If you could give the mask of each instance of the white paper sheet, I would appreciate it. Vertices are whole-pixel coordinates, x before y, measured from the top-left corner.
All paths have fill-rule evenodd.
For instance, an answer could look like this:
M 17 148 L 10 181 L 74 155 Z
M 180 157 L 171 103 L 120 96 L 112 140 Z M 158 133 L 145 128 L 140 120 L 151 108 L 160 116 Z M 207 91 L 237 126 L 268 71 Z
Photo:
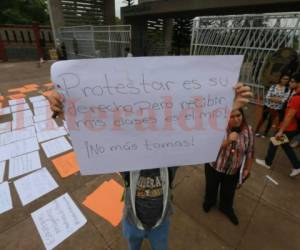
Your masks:
M 49 104 L 48 100 L 44 100 L 44 101 L 35 102 L 31 103 L 33 104 L 34 109 L 37 108 L 48 106 L 50 106 L 50 102 Z
M 50 120 L 46 120 L 41 122 L 35 123 L 36 132 L 38 132 L 36 133 L 47 131 L 45 132 L 55 130 L 58 126 L 54 119 L 48 119 Z
M 28 139 L 20 141 L 19 141 L 9 144 L 11 152 L 10 154 L 10 158 L 15 157 L 28 153 L 39 150 L 39 145 L 36 137 L 33 137 Z
M 33 126 L 34 125 L 33 120 L 31 117 L 26 117 L 26 118 L 19 120 L 20 119 L 14 120 L 12 122 L 12 130 L 15 130 L 25 128 L 31 126 Z
M 84 225 L 86 224 L 87 220 L 71 198 L 68 193 L 66 193 L 48 204 L 32 213 L 31 215 L 39 233 L 46 249 L 48 250 L 52 249 L 62 242 L 71 235 Z
M 42 95 L 37 96 L 31 97 L 29 98 L 30 102 L 34 103 L 35 102 L 45 101 L 47 99 Z
M 37 133 L 37 138 L 39 143 L 46 141 L 59 137 L 63 136 L 68 134 L 64 127 L 57 127 L 56 129 L 48 131 L 44 131 Z
M 0 161 L 0 182 L 1 184 L 4 180 L 5 168 L 6 161 L 2 161 L 1 163 Z
M 39 145 L 37 140 L 35 137 L 24 140 L 15 142 L 0 146 L 0 161 L 7 160 L 11 158 L 31 152 L 39 150 Z
M 14 184 L 23 206 L 24 206 L 33 201 L 48 193 L 57 188 L 58 188 L 58 184 L 56 183 L 54 179 L 45 167 L 39 170 L 38 170 L 33 173 L 19 179 L 14 182 Z
M 0 135 L 0 146 L 15 142 L 16 141 L 24 140 L 30 138 L 34 137 L 36 136 L 35 127 L 33 126 L 25 128 L 24 128 L 17 130 L 13 130 L 13 131 L 1 134 Z
M 38 151 L 37 151 L 22 155 L 12 158 L 9 161 L 9 174 L 8 178 L 10 179 L 33 171 L 38 169 L 41 168 L 41 163 L 39 153 Z
M 11 122 L 11 121 L 7 122 L 0 123 L 0 134 L 5 133 L 11 131 L 11 125 L 12 127 Z
M 52 115 L 52 112 L 49 106 L 46 106 L 42 107 L 34 108 L 34 114 L 36 115 L 40 115 L 48 113 L 51 113 Z
M 6 115 L 11 113 L 10 107 L 6 107 L 4 108 L 0 108 L 0 117 L 2 115 Z
M 72 149 L 72 147 L 66 139 L 67 138 L 61 137 L 60 138 L 54 139 L 47 142 L 41 144 L 42 147 L 47 157 L 51 157 L 67 151 Z
M 8 182 L 4 182 L 0 184 L 0 214 L 1 214 L 13 208 L 11 196 L 9 185 L 9 183 Z
M 11 112 L 18 112 L 26 110 L 29 110 L 30 108 L 28 104 L 26 103 L 22 103 L 24 104 L 19 104 L 12 106 L 11 107 Z
M 9 100 L 8 102 L 10 106 L 21 104 L 26 102 L 24 98 L 20 98 L 20 99 Z
M 44 121 L 51 119 L 52 119 L 52 116 L 53 112 L 46 112 L 48 113 L 44 113 L 39 115 L 35 115 L 33 118 L 34 122 L 36 123 Z
M 51 68 L 51 78 L 56 88 L 65 98 L 65 113 L 77 158 L 81 169 L 81 174 L 95 174 L 173 166 L 180 166 L 205 163 L 215 160 L 226 131 L 234 97 L 234 86 L 238 81 L 240 69 L 243 61 L 243 56 L 175 56 L 96 59 L 70 60 L 53 64 Z
M 8 160 L 10 158 L 11 152 L 11 144 L 7 144 L 7 145 L 0 146 L 0 161 Z
M 18 112 L 12 113 L 13 120 L 21 120 L 21 121 L 25 119 L 33 117 L 33 114 L 31 110 L 29 109 L 27 110 L 26 110 Z
M 12 142 L 12 136 L 11 132 L 6 132 L 8 133 L 4 133 L 0 134 L 0 146 L 6 145 Z

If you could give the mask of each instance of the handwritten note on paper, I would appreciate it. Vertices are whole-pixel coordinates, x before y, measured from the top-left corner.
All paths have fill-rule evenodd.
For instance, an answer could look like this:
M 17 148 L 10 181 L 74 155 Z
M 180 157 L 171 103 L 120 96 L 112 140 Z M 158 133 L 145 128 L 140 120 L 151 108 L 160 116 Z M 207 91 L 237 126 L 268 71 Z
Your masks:
M 8 145 L 4 145 L 0 146 L 0 161 L 4 161 L 10 158 L 11 152 L 11 144 L 6 144 Z
M 6 161 L 1 161 L 0 164 L 0 182 L 1 184 L 4 180 L 5 169 L 5 165 Z
M 19 98 L 21 99 L 17 99 L 9 100 L 8 102 L 10 107 L 11 106 L 21 104 L 25 103 L 25 101 L 26 103 L 25 98 Z
M 22 103 L 24 104 L 19 104 L 12 106 L 11 107 L 11 111 L 13 112 L 17 112 L 21 111 L 28 110 L 30 109 L 29 105 L 26 103 Z
M 43 100 L 45 101 L 34 102 L 32 103 L 34 108 L 38 108 L 48 106 L 50 106 L 50 102 L 49 104 L 48 100 Z
M 2 115 L 6 115 L 11 113 L 10 107 L 6 107 L 4 108 L 0 108 L 0 117 Z
M 0 123 L 0 134 L 5 133 L 11 131 L 11 123 L 10 121 L 8 122 Z
M 1 214 L 13 208 L 11 196 L 9 185 L 9 183 L 8 182 L 4 182 L 0 184 L 0 214 Z
M 215 161 L 223 137 L 232 105 L 234 94 L 233 87 L 237 81 L 243 56 L 181 56 L 179 57 L 155 57 L 119 58 L 63 61 L 55 63 L 51 69 L 51 75 L 55 86 L 65 97 L 65 114 L 75 151 L 83 174 L 95 174 L 158 167 L 187 165 Z
M 91 194 L 86 198 L 83 204 L 94 212 L 102 217 L 112 224 L 113 226 L 117 226 L 121 221 L 123 213 L 124 203 L 122 201 L 122 197 L 124 190 L 124 188 L 114 180 L 110 180 L 105 182 L 101 185 Z
M 50 113 L 52 114 L 52 112 L 49 106 L 46 106 L 42 107 L 34 108 L 34 113 L 36 116 L 39 115 Z
M 37 138 L 39 142 L 43 142 L 52 139 L 66 135 L 67 135 L 67 132 L 64 127 L 58 127 L 52 130 L 46 131 L 42 131 L 37 133 Z
M 20 111 L 21 112 L 16 112 L 12 113 L 12 116 L 14 120 L 20 119 L 19 120 L 31 117 L 33 117 L 33 114 L 31 110 L 29 108 L 28 110 Z
M 42 95 L 37 95 L 39 96 L 34 96 L 29 98 L 29 101 L 33 103 L 36 102 L 44 101 L 47 99 Z
M 87 220 L 69 195 L 66 193 L 48 204 L 32 213 L 31 215 L 39 233 L 46 249 L 52 249 L 62 242 L 71 235 L 79 229 L 86 224 Z
M 41 168 L 41 162 L 40 158 L 39 153 L 40 152 L 37 151 L 33 152 L 16 157 L 10 159 L 9 162 L 9 174 L 8 178 L 10 179 L 33 171 Z
M 33 118 L 34 122 L 36 123 L 48 120 L 50 120 L 52 117 L 53 112 L 51 111 L 41 114 L 37 115 L 36 114 Z
M 49 119 L 51 120 L 48 120 L 36 123 L 35 124 L 36 131 L 37 133 L 45 131 L 49 131 L 57 129 L 58 126 L 54 119 Z
M 56 183 L 54 179 L 46 168 L 41 168 L 43 169 L 38 170 L 33 173 L 19 179 L 14 182 L 14 184 L 23 206 L 24 206 L 33 201 L 39 198 L 57 188 L 58 188 L 58 184 Z
M 72 149 L 72 147 L 68 141 L 63 137 L 59 137 L 61 138 L 54 139 L 47 142 L 41 144 L 42 147 L 44 151 L 48 158 L 70 150 Z
M 15 130 L 25 128 L 33 125 L 33 121 L 32 117 L 24 117 L 24 119 L 19 119 L 21 120 L 17 119 L 12 121 L 12 130 Z
M 10 147 L 10 157 L 14 157 L 18 156 L 35 151 L 39 150 L 39 145 L 36 137 L 34 137 L 20 141 L 15 142 L 7 145 L 11 146 Z
M 79 171 L 79 167 L 78 163 L 76 159 L 76 156 L 74 152 L 71 152 L 55 158 L 52 161 L 55 167 L 62 178 L 64 178 L 76 173 Z

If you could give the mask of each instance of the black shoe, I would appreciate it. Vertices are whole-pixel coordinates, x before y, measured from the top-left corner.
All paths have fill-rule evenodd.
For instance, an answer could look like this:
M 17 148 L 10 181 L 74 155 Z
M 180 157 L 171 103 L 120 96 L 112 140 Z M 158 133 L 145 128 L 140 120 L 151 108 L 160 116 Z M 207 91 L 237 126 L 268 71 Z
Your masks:
M 233 210 L 227 210 L 220 208 L 220 211 L 225 214 L 234 225 L 238 225 L 239 223 L 239 221 L 236 215 Z
M 209 212 L 212 206 L 209 205 L 205 203 L 203 203 L 203 209 L 207 214 Z

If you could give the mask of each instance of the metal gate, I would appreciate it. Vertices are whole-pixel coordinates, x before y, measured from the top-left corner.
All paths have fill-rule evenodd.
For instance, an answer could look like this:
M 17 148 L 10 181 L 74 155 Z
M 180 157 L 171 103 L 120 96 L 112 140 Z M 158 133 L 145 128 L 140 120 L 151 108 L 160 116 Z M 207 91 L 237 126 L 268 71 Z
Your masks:
M 110 57 L 121 57 L 125 56 L 125 48 L 131 48 L 131 25 L 125 25 L 101 26 L 84 25 L 86 26 L 82 26 L 64 27 L 59 30 L 59 36 L 60 42 L 65 44 L 67 53 L 68 59 L 83 58 L 92 58 L 99 57 L 103 58 Z
M 198 17 L 194 19 L 190 51 L 190 55 L 245 55 L 244 61 L 240 76 L 240 80 L 248 84 L 253 90 L 255 97 L 252 101 L 256 103 L 261 103 L 264 95 L 264 87 L 259 80 L 261 76 L 263 67 L 270 55 L 280 48 L 287 47 L 293 48 L 300 53 L 300 13 L 280 13 L 278 14 L 244 15 L 224 16 L 216 16 Z

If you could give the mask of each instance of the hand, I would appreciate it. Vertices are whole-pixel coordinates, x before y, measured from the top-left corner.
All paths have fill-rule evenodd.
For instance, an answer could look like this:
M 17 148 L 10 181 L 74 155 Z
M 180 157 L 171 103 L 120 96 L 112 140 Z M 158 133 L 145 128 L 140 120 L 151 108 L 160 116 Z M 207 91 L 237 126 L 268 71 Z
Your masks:
M 248 169 L 244 169 L 242 175 L 242 179 L 244 180 L 249 176 L 250 172 Z
M 228 141 L 231 142 L 239 140 L 238 139 L 238 133 L 236 132 L 231 132 L 228 137 Z
M 276 139 L 278 140 L 282 140 L 283 136 L 283 132 L 282 131 L 278 131 L 275 136 Z
M 250 87 L 246 86 L 242 83 L 237 83 L 234 88 L 235 90 L 235 97 L 233 105 L 233 110 L 241 108 L 247 104 L 250 100 L 250 99 L 253 95 L 253 93 L 251 91 Z
M 50 107 L 53 112 L 57 114 L 60 118 L 64 119 L 63 108 L 63 96 L 58 93 L 59 92 L 53 91 L 52 91 L 51 95 L 48 96 L 48 99 L 50 103 Z

